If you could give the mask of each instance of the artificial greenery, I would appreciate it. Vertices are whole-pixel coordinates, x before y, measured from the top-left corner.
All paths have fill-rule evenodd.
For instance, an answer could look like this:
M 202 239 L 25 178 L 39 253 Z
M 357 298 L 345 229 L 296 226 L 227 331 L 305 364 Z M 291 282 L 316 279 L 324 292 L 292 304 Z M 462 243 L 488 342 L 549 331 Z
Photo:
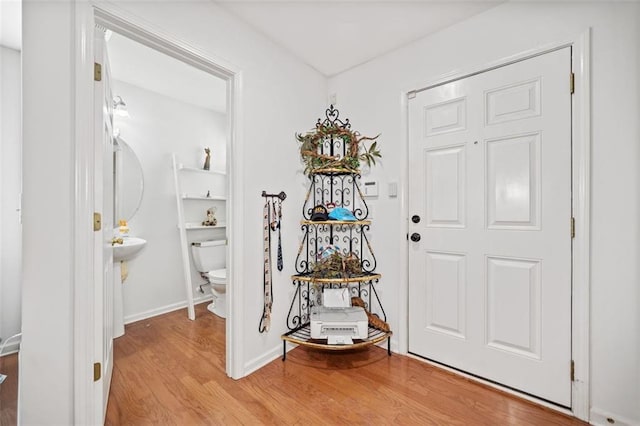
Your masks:
M 302 160 L 305 166 L 304 173 L 308 175 L 324 170 L 332 169 L 341 171 L 359 173 L 359 168 L 362 163 L 370 167 L 376 164 L 376 158 L 381 158 L 381 153 L 377 146 L 377 139 L 380 135 L 373 137 L 362 136 L 357 132 L 344 127 L 331 124 L 320 124 L 313 130 L 305 134 L 296 134 L 297 140 L 301 143 L 300 150 Z M 346 148 L 344 157 L 324 155 L 320 153 L 320 147 L 328 140 L 335 142 L 340 139 Z M 367 147 L 364 141 L 372 141 L 371 145 Z

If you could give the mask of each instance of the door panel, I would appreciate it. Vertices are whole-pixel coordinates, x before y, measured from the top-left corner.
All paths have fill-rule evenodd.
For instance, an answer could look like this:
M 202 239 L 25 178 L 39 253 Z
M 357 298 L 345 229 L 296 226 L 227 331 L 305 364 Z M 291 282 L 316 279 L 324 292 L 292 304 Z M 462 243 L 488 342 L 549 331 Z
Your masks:
M 487 215 L 487 229 L 518 229 L 522 230 L 531 229 L 539 230 L 540 202 L 540 172 L 539 168 L 540 146 L 540 133 L 512 136 L 505 138 L 486 141 L 486 204 L 488 208 Z
M 409 105 L 409 214 L 426 218 L 418 224 L 410 223 L 409 232 L 421 234 L 420 242 L 409 241 L 409 351 L 413 353 L 566 406 L 570 406 L 571 313 L 571 144 L 570 47 L 419 92 Z
M 425 151 L 425 186 L 426 190 L 425 199 L 425 205 L 427 226 L 434 227 L 464 227 L 465 202 L 466 198 L 465 165 L 465 149 L 463 145 L 451 147 L 434 149 Z
M 465 255 L 437 252 L 426 252 L 426 286 L 427 290 L 426 299 L 429 306 L 425 311 L 426 315 L 426 327 L 431 330 L 460 338 L 465 338 L 465 322 L 466 282 Z
M 95 271 L 94 289 L 95 303 L 94 325 L 95 333 L 95 360 L 101 363 L 101 379 L 95 383 L 95 391 L 96 423 L 104 423 L 113 366 L 113 260 L 111 240 L 113 236 L 113 150 L 113 96 L 111 90 L 109 61 L 105 45 L 104 30 L 96 28 L 94 32 L 95 40 L 94 50 L 95 62 L 102 65 L 102 79 L 94 82 L 94 139 L 95 175 L 94 188 L 95 211 L 102 214 L 102 229 L 94 233 Z

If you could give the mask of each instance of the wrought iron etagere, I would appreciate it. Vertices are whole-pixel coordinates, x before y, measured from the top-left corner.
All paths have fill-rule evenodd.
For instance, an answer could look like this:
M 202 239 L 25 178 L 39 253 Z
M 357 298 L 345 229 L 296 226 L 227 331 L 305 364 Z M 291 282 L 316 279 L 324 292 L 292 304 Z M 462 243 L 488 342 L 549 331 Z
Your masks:
M 310 316 L 312 307 L 321 305 L 323 291 L 327 288 L 348 287 L 351 295 L 361 297 L 365 303 L 366 309 L 386 321 L 386 315 L 374 284 L 380 280 L 381 275 L 376 273 L 377 261 L 367 234 L 370 229 L 369 209 L 359 185 L 360 175 L 358 171 L 336 168 L 326 168 L 313 170 L 309 176 L 309 188 L 303 205 L 301 226 L 302 236 L 295 263 L 296 275 L 291 276 L 295 290 L 287 317 L 288 332 L 283 335 L 283 360 L 286 360 L 286 342 L 290 342 L 316 348 L 330 350 L 340 350 L 376 344 L 387 340 L 387 350 L 390 356 L 390 339 L 392 332 L 382 331 L 370 326 L 368 339 L 355 341 L 353 345 L 329 345 L 324 341 L 312 340 L 310 336 Z M 337 273 L 331 276 L 324 276 L 313 271 L 313 266 L 322 249 L 328 246 L 338 247 L 343 256 L 355 255 L 359 261 L 360 270 L 355 273 Z M 330 204 L 350 210 L 355 215 L 356 221 L 311 221 L 314 206 Z M 319 154 L 340 158 L 346 155 L 348 146 L 341 138 L 328 136 L 319 147 Z M 341 120 L 337 109 L 332 106 L 326 110 L 325 119 L 318 119 L 315 127 L 328 126 L 339 128 L 350 128 L 349 120 Z

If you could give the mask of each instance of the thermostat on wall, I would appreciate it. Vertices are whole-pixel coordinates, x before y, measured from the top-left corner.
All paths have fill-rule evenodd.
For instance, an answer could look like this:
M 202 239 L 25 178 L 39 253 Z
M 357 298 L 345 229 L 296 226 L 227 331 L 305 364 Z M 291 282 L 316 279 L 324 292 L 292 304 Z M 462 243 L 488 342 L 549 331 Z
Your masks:
M 364 181 L 363 186 L 363 195 L 368 198 L 371 197 L 377 197 L 378 195 L 378 185 L 377 181 Z

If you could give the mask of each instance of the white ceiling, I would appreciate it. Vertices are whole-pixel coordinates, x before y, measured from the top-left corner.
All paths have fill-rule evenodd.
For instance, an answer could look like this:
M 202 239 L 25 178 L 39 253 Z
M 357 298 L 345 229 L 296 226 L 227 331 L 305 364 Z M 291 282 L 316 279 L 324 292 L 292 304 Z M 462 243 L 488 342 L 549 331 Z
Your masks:
M 221 79 L 162 53 L 115 33 L 111 33 L 107 44 L 112 76 L 113 78 L 190 104 L 224 113 L 226 109 L 226 82 Z
M 256 29 L 273 41 L 282 46 L 326 76 L 331 76 L 368 61 L 376 57 L 482 12 L 503 2 L 482 0 L 468 1 L 421 0 L 405 1 L 353 0 L 349 1 L 333 0 L 316 1 L 310 0 L 211 0 Z
M 482 12 L 505 1 L 469 0 L 349 0 L 209 0 L 228 11 L 326 76 L 332 76 Z M 114 33 L 108 45 L 114 78 L 193 104 L 218 111 L 224 111 L 226 98 L 224 81 Z M 21 0 L 0 0 L 0 44 L 17 49 L 21 49 Z

